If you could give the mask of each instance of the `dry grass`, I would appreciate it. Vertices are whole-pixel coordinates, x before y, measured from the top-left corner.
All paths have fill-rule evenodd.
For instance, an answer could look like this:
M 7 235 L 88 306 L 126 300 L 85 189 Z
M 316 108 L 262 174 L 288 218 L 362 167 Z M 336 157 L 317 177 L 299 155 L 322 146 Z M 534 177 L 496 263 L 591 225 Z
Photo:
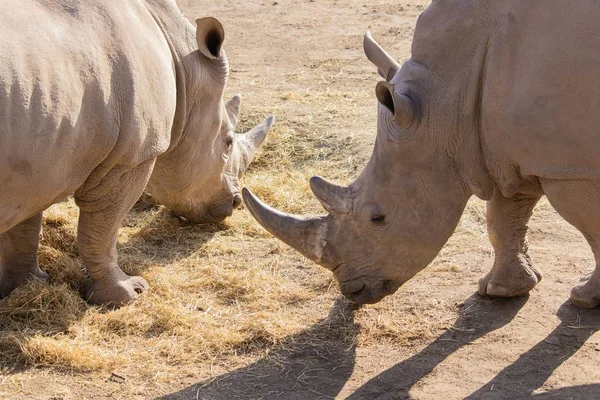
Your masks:
M 80 266 L 75 245 L 77 209 L 72 202 L 57 204 L 46 212 L 40 258 L 41 267 L 52 275 L 51 282 L 34 281 L 0 302 L 0 357 L 4 368 L 10 370 L 29 367 L 94 374 L 115 371 L 135 382 L 151 379 L 157 385 L 168 384 L 179 371 L 204 364 L 218 364 L 225 368 L 233 367 L 280 345 L 290 346 L 289 338 L 315 326 L 303 340 L 314 346 L 329 346 L 340 337 L 328 338 L 332 329 L 345 329 L 344 341 L 365 346 L 385 343 L 395 346 L 416 345 L 437 335 L 454 321 L 454 305 L 438 303 L 422 293 L 411 292 L 410 286 L 399 296 L 392 297 L 375 306 L 364 307 L 354 312 L 353 328 L 320 323 L 339 294 L 332 275 L 272 238 L 244 211 L 236 212 L 232 218 L 220 225 L 194 226 L 176 217 L 144 196 L 129 215 L 119 235 L 120 264 L 127 273 L 142 275 L 151 283 L 150 291 L 134 304 L 111 312 L 88 306 L 78 294 L 87 279 Z M 298 118 L 289 123 L 280 121 L 244 182 L 266 201 L 285 211 L 320 213 L 321 209 L 308 188 L 308 178 L 318 171 L 334 179 L 348 182 L 356 173 L 357 163 L 345 153 L 357 145 L 352 136 L 335 140 L 331 131 L 316 136 L 311 121 L 321 117 Z M 470 205 L 457 232 L 455 244 L 484 233 L 483 206 L 476 202 Z M 432 270 L 452 272 L 454 247 L 444 249 Z M 339 104 L 339 94 L 322 93 L 323 113 L 342 114 L 333 106 L 325 107 L 325 103 Z M 286 101 L 303 102 L 303 97 L 286 95 Z M 259 120 L 263 113 L 256 117 L 244 122 L 246 127 Z
M 125 370 L 130 374 L 142 376 L 165 374 L 176 366 L 193 365 L 211 360 L 225 364 L 236 364 L 236 355 L 253 356 L 316 323 L 327 314 L 328 306 L 339 295 L 330 273 L 317 267 L 265 233 L 251 218 L 246 211 L 238 212 L 227 223 L 216 226 L 192 226 L 146 198 L 142 198 L 125 223 L 119 238 L 121 264 L 128 273 L 139 273 L 150 282 L 152 289 L 135 304 L 109 312 L 86 305 L 78 293 L 85 280 L 74 245 L 76 210 L 71 202 L 53 206 L 46 214 L 40 261 L 42 267 L 53 275 L 50 284 L 36 280 L 0 302 L 1 329 L 0 354 L 6 366 L 42 366 L 76 371 Z M 358 342 L 364 345 L 384 342 L 402 346 L 435 336 L 452 322 L 452 307 L 406 292 L 400 299 L 393 297 L 375 306 L 361 308 L 355 314 L 355 324 L 361 328 Z M 276 133 L 246 182 L 265 200 L 279 208 L 293 212 L 318 211 L 307 187 L 308 173 L 285 170 L 278 174 L 263 166 L 277 162 L 327 164 L 327 161 L 311 161 L 310 150 L 294 159 L 286 156 L 288 138 L 283 127 Z M 482 232 L 481 204 L 475 203 L 470 207 L 457 233 L 466 236 Z M 446 262 L 442 254 L 438 267 Z
M 80 265 L 75 244 L 77 209 L 71 201 L 54 205 L 45 214 L 40 264 L 51 276 L 51 282 L 34 281 L 0 301 L 0 377 L 24 370 L 34 374 L 79 374 L 100 386 L 112 372 L 128 380 L 119 395 L 130 396 L 170 391 L 174 383 L 195 376 L 214 377 L 213 366 L 219 370 L 234 368 L 283 347 L 306 346 L 318 349 L 339 346 L 386 344 L 395 348 L 418 346 L 437 335 L 454 322 L 456 305 L 438 302 L 425 292 L 413 290 L 410 282 L 400 295 L 387 298 L 379 304 L 354 310 L 352 318 L 332 319 L 326 317 L 340 294 L 330 272 L 318 267 L 272 237 L 255 222 L 246 210 L 238 211 L 223 224 L 194 226 L 176 217 L 144 196 L 127 217 L 119 236 L 120 265 L 129 274 L 141 274 L 152 286 L 136 303 L 112 312 L 86 305 L 78 294 L 87 279 Z M 308 179 L 318 173 L 344 184 L 354 178 L 370 153 L 369 133 L 373 124 L 375 110 L 371 93 L 358 86 L 354 91 L 334 91 L 324 88 L 310 92 L 282 92 L 274 106 L 273 99 L 260 98 L 245 106 L 239 131 L 248 129 L 272 112 L 279 118 L 267 142 L 243 182 L 268 203 L 286 212 L 321 214 L 322 208 L 309 192 Z M 458 272 L 461 243 L 485 234 L 482 203 L 471 203 L 454 238 L 429 271 L 440 277 Z M 344 77 L 341 62 L 330 60 L 312 65 L 307 73 L 323 77 L 324 84 Z M 427 271 L 418 278 L 421 284 L 432 278 Z M 346 132 L 343 127 L 354 124 L 357 131 Z M 294 72 L 290 79 L 305 79 Z

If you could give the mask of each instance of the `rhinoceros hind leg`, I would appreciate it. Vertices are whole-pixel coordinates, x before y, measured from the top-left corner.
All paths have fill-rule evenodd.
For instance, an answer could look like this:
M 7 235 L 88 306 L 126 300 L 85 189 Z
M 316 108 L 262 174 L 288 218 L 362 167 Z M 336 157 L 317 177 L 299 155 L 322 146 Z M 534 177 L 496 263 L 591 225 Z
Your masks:
M 600 272 L 597 267 L 596 271 L 594 272 L 586 282 L 575 287 L 571 291 L 570 299 L 572 303 L 580 307 L 587 308 L 594 308 L 600 306 Z
M 593 180 L 541 180 L 544 191 L 550 203 L 561 216 L 583 234 L 591 248 L 595 258 L 596 267 L 592 273 L 586 276 L 583 283 L 573 288 L 570 297 L 572 303 L 578 306 L 586 308 L 594 308 L 600 306 L 600 210 L 598 206 L 598 198 L 600 191 L 600 180 Z
M 76 202 L 80 209 L 78 232 L 78 247 L 83 263 L 91 278 L 85 289 L 84 297 L 89 303 L 117 307 L 127 304 L 133 301 L 148 288 L 148 284 L 143 278 L 136 276 L 129 276 L 122 271 L 117 262 L 117 233 L 125 216 L 141 195 L 151 174 L 154 163 L 154 158 L 133 169 L 114 168 L 97 182 L 92 174 L 85 185 L 76 192 L 75 197 Z
M 489 237 L 495 251 L 495 258 L 492 270 L 479 280 L 478 292 L 482 295 L 496 297 L 512 297 L 526 294 L 540 282 L 542 276 L 540 272 L 533 264 L 527 252 L 527 243 L 526 236 L 528 227 L 527 225 L 535 205 L 541 196 L 518 194 L 510 198 L 505 198 L 497 189 L 494 195 L 487 205 L 487 220 Z
M 50 279 L 48 275 L 38 267 L 38 254 L 39 238 L 42 222 L 42 213 L 39 214 L 24 221 L 14 227 L 8 231 L 0 235 L 0 298 L 7 296 L 16 288 L 25 283 L 34 276 L 46 280 Z

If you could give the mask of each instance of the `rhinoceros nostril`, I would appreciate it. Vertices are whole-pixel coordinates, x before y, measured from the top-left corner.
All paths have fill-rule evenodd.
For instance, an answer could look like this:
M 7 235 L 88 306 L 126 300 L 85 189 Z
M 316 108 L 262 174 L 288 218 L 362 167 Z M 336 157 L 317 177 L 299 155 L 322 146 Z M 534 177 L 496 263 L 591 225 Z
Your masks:
M 395 292 L 394 283 L 392 280 L 385 280 L 382 286 L 384 291 L 389 292 L 387 293 L 391 294 Z
M 363 282 L 358 289 L 357 287 L 350 292 L 345 293 L 346 297 L 353 301 L 357 301 L 356 298 L 361 296 L 360 295 L 365 292 L 366 286 Z
M 233 198 L 233 202 L 232 204 L 234 209 L 238 208 L 242 203 L 242 196 L 239 194 L 235 194 Z

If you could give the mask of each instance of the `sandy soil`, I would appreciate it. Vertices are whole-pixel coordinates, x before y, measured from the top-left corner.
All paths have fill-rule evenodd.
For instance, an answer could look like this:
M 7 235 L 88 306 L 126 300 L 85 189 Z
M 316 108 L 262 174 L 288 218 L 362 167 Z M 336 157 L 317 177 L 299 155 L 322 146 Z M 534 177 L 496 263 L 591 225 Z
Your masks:
M 530 253 L 545 277 L 529 296 L 510 300 L 487 300 L 476 295 L 476 280 L 492 266 L 493 254 L 485 233 L 484 206 L 480 201 L 472 201 L 457 232 L 432 265 L 390 298 L 357 311 L 334 291 L 314 308 L 320 317 L 307 318 L 303 329 L 257 351 L 230 355 L 225 363 L 209 359 L 172 370 L 170 377 L 144 377 L 106 370 L 90 374 L 59 368 L 27 365 L 0 370 L 0 397 L 52 399 L 89 398 L 232 399 L 326 399 L 337 398 L 364 399 L 513 399 L 522 398 L 591 399 L 600 397 L 600 311 L 578 309 L 568 302 L 569 289 L 594 265 L 591 253 L 581 234 L 564 222 L 544 200 L 538 205 L 531 224 Z M 279 127 L 273 134 L 290 134 L 291 140 L 305 141 L 321 152 L 323 159 L 309 163 L 295 162 L 291 166 L 307 174 L 325 164 L 330 169 L 318 171 L 325 176 L 348 182 L 359 171 L 370 153 L 375 131 L 376 108 L 374 88 L 379 77 L 362 52 L 362 36 L 369 24 L 380 43 L 401 62 L 409 56 L 411 35 L 418 15 L 430 2 L 417 0 L 411 2 L 299 0 L 198 1 L 178 0 L 187 17 L 218 16 L 226 28 L 226 49 L 233 70 L 227 93 L 243 93 L 246 126 L 268 113 L 276 113 Z M 264 265 L 271 265 L 274 239 L 245 237 L 241 241 L 264 255 Z M 400 316 L 410 325 L 382 334 L 381 329 L 368 338 L 370 330 Z M 289 255 L 290 265 L 302 262 L 300 257 Z M 274 174 L 290 166 L 271 165 Z M 416 328 L 418 323 L 431 327 L 426 333 Z M 156 243 L 157 253 L 165 243 Z

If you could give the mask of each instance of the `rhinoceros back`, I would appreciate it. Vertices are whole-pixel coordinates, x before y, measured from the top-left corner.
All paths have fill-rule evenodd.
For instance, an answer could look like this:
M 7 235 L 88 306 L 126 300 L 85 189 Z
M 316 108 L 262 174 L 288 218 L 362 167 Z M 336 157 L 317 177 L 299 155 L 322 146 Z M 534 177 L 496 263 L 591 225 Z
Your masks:
M 152 20 L 136 1 L 120 3 L 118 10 L 114 9 L 117 1 L 15 1 L 1 0 L 0 5 L 0 232 L 4 231 L 55 202 L 71 194 L 82 185 L 91 173 L 100 168 L 109 171 L 113 166 L 139 163 L 165 150 L 168 145 L 169 112 L 174 106 L 168 84 L 163 86 L 167 103 L 154 92 L 147 93 L 150 79 L 161 81 L 161 72 L 169 70 L 168 57 L 153 57 L 153 52 L 168 55 L 168 47 L 151 46 L 161 41 L 160 33 L 152 24 Z M 148 60 L 139 54 L 143 49 L 135 50 L 135 42 L 147 48 Z M 168 73 L 163 80 L 168 81 Z

